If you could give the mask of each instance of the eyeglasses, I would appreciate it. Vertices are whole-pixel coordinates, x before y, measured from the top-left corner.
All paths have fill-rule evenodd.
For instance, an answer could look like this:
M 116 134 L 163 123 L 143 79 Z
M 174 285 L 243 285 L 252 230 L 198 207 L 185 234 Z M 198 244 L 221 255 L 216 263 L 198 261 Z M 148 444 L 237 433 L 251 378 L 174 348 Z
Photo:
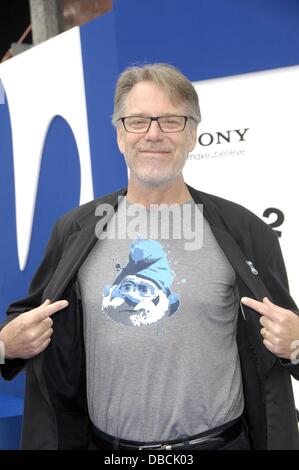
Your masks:
M 170 115 L 168 116 L 159 116 L 155 117 L 139 116 L 133 116 L 123 117 L 119 119 L 123 124 L 126 131 L 130 133 L 145 133 L 149 131 L 152 121 L 157 121 L 158 124 L 161 131 L 165 133 L 171 133 L 180 132 L 184 130 L 188 119 L 194 119 L 190 116 Z

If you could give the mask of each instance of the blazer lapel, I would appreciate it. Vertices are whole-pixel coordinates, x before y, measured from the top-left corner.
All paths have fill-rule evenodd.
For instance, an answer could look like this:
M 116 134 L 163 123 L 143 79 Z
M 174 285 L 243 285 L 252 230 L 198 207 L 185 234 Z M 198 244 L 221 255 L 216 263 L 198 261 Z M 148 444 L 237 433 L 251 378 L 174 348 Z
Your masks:
M 59 300 L 65 289 L 76 274 L 79 268 L 97 241 L 95 230 L 96 225 L 100 218 L 95 215 L 95 209 L 101 202 L 111 204 L 116 211 L 118 203 L 118 196 L 123 196 L 126 192 L 126 188 L 106 198 L 95 201 L 94 210 L 83 214 L 77 221 L 78 230 L 72 233 L 68 238 L 65 244 L 61 258 L 51 279 L 43 294 L 42 302 L 47 298 L 53 301 Z M 43 395 L 45 399 L 53 411 L 47 388 L 42 371 L 43 368 L 44 352 L 32 358 L 31 361 Z M 106 225 L 113 214 L 112 211 L 106 221 Z
M 229 232 L 223 222 L 216 208 L 209 198 L 205 195 L 196 190 L 188 185 L 188 188 L 195 202 L 203 205 L 203 212 L 205 219 L 209 222 L 211 229 L 214 234 L 216 239 L 223 250 L 235 271 L 252 293 L 257 300 L 261 300 L 265 296 L 269 294 L 266 288 L 258 275 L 254 274 L 247 262 L 252 260 L 248 260 L 236 241 Z
M 214 204 L 204 195 L 190 187 L 188 188 L 195 202 L 199 204 L 203 204 L 203 212 L 204 216 L 208 221 L 217 241 L 229 260 L 237 275 L 243 282 L 256 299 L 260 301 L 266 296 L 271 299 L 268 291 L 257 273 L 255 274 L 247 263 L 248 260 L 236 241 L 228 231 L 220 217 Z M 242 310 L 247 312 L 245 324 L 251 344 L 256 352 L 256 358 L 263 358 L 263 361 L 259 361 L 259 370 L 265 374 L 273 365 L 277 361 L 277 357 L 273 354 L 264 346 L 260 332 L 261 326 L 259 321 L 260 315 L 255 311 L 242 305 Z
M 216 239 L 226 255 L 235 271 L 252 293 L 254 297 L 258 300 L 262 300 L 262 298 L 269 295 L 269 294 L 266 288 L 258 275 L 254 274 L 249 266 L 248 267 L 247 261 L 249 261 L 241 250 L 239 246 L 231 235 L 227 232 L 215 225 L 211 225 L 211 228 L 214 234 Z
M 112 217 L 118 206 L 118 197 L 122 196 L 126 193 L 126 189 L 123 189 L 117 193 L 114 193 L 111 197 L 95 201 L 94 210 L 83 215 L 77 220 L 78 230 L 69 236 L 65 244 L 62 255 L 50 282 L 44 292 L 43 297 L 43 302 L 47 297 L 53 301 L 59 300 L 65 289 L 75 275 L 93 247 L 98 240 L 96 233 L 96 225 L 105 214 L 96 217 L 95 212 L 97 206 L 102 203 L 111 205 L 113 209 L 106 217 L 104 228 Z
M 44 292 L 43 299 L 50 298 L 53 302 L 59 299 L 74 275 L 77 271 L 88 254 L 97 241 L 95 234 L 95 225 L 93 224 L 87 228 L 79 231 L 71 235 L 67 240 L 62 256 L 50 282 Z

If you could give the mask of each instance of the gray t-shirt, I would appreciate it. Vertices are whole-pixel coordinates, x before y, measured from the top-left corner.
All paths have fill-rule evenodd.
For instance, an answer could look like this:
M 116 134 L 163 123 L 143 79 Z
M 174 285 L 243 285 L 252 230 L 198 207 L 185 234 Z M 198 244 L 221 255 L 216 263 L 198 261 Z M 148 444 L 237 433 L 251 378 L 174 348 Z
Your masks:
M 191 220 L 199 238 L 190 250 L 190 230 L 185 231 L 189 240 L 177 237 L 180 221 L 170 218 L 169 234 L 160 231 L 168 225 L 158 217 L 151 217 L 155 211 L 143 210 L 144 220 L 148 222 L 139 224 L 133 236 L 134 217 L 128 215 L 128 208 L 134 208 L 124 197 L 116 214 L 109 223 L 106 239 L 98 241 L 81 267 L 78 275 L 82 298 L 84 317 L 84 331 L 87 367 L 87 396 L 90 417 L 96 427 L 109 434 L 124 439 L 139 441 L 162 441 L 193 435 L 226 423 L 241 415 L 244 404 L 241 372 L 236 340 L 236 327 L 239 301 L 235 273 L 215 238 L 199 207 L 192 200 L 178 207 L 181 211 L 188 206 L 191 219 L 182 219 L 184 225 Z M 160 214 L 169 215 L 170 209 L 164 209 Z M 124 236 L 124 215 L 128 234 Z M 121 228 L 121 235 L 116 233 L 118 224 Z

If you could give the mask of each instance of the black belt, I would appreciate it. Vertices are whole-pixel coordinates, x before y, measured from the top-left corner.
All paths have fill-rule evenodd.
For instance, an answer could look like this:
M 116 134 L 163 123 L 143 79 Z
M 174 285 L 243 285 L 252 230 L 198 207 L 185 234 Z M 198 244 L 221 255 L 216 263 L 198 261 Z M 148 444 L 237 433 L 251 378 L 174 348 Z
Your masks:
M 196 449 L 215 449 L 223 446 L 239 436 L 243 428 L 243 420 L 239 418 L 224 425 L 196 435 L 184 438 L 162 442 L 142 442 L 125 440 L 116 438 L 101 431 L 92 425 L 92 439 L 95 445 L 101 449 L 126 450 L 167 450 L 196 447 Z

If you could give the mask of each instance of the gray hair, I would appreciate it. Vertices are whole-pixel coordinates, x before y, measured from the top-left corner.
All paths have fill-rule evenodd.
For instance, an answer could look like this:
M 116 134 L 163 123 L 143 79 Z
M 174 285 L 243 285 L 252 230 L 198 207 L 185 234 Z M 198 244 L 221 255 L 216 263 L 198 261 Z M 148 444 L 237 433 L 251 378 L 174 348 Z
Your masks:
M 152 82 L 165 90 L 171 101 L 175 104 L 186 103 L 189 115 L 193 118 L 193 122 L 197 126 L 201 119 L 198 96 L 194 87 L 190 81 L 175 67 L 169 64 L 163 63 L 156 63 L 140 66 L 134 66 L 128 68 L 120 75 L 116 85 L 114 101 L 114 110 L 112 118 L 112 122 L 115 127 L 117 126 L 117 121 L 123 116 L 126 97 L 135 84 L 142 82 Z

